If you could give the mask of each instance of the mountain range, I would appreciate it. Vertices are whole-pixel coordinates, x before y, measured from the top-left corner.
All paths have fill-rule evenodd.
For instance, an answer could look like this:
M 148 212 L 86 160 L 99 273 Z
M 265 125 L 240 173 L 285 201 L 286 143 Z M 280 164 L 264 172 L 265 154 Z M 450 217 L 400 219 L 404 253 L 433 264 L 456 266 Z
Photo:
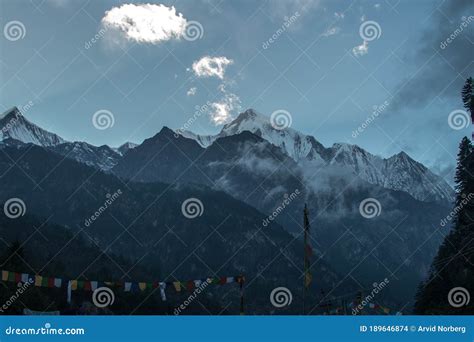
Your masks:
M 188 131 L 174 131 L 166 127 L 139 145 L 127 143 L 118 148 L 91 145 L 84 142 L 70 142 L 33 124 L 15 108 L 1 115 L 0 164 L 1 181 L 6 185 L 0 191 L 0 200 L 18 196 L 28 203 L 29 212 L 39 217 L 47 217 L 67 230 L 79 232 L 102 250 L 140 261 L 144 251 L 151 251 L 142 259 L 163 272 L 155 276 L 169 275 L 179 264 L 180 276 L 201 274 L 216 269 L 244 273 L 252 279 L 254 300 L 254 313 L 274 310 L 264 299 L 275 285 L 283 284 L 297 292 L 301 271 L 298 252 L 302 242 L 302 213 L 305 202 L 310 209 L 311 233 L 314 252 L 313 269 L 317 291 L 324 290 L 329 298 L 358 289 L 365 289 L 389 276 L 392 284 L 377 300 L 397 308 L 409 308 L 418 284 L 426 275 L 433 257 L 447 230 L 438 231 L 440 220 L 449 213 L 454 191 L 444 180 L 403 152 L 386 159 L 374 155 L 355 145 L 341 144 L 325 147 L 314 138 L 289 128 L 281 130 L 272 127 L 269 118 L 252 110 L 246 110 L 214 136 L 200 136 Z M 100 205 L 105 196 L 120 188 L 127 191 L 94 225 L 95 229 L 84 229 L 83 220 Z M 205 217 L 190 221 L 183 217 L 180 210 L 181 201 L 194 196 L 203 202 Z M 367 199 L 377 200 L 378 212 L 371 219 L 361 215 L 359 204 Z M 190 246 L 199 246 L 206 233 L 213 237 L 188 259 Z M 227 233 L 218 238 L 211 232 L 223 221 Z M 158 250 L 149 244 L 161 237 L 166 241 Z M 230 264 L 220 265 L 218 261 L 230 259 Z M 175 233 L 184 243 L 168 231 L 177 227 Z M 271 225 L 265 224 L 271 216 Z
M 241 114 L 229 124 L 224 125 L 220 133 L 214 136 L 204 136 L 195 134 L 189 131 L 177 131 L 182 137 L 194 140 L 203 148 L 207 148 L 220 138 L 237 135 L 243 132 L 250 132 L 259 137 L 280 148 L 282 152 L 298 163 L 304 164 L 306 168 L 317 170 L 333 165 L 339 166 L 350 171 L 360 178 L 370 183 L 390 189 L 407 192 L 415 198 L 424 201 L 452 201 L 454 193 L 449 184 L 422 164 L 414 160 L 403 151 L 387 159 L 371 154 L 358 146 L 344 143 L 336 143 L 331 147 L 326 148 L 313 137 L 304 134 L 290 128 L 280 130 L 273 127 L 269 118 L 250 109 Z M 67 157 L 105 171 L 111 170 L 129 150 L 139 146 L 128 141 L 116 149 L 105 145 L 97 147 L 85 142 L 69 142 L 60 137 L 37 126 L 26 119 L 15 106 L 0 116 L 0 127 L 10 127 L 0 132 L 0 141 L 10 138 L 48 148 Z

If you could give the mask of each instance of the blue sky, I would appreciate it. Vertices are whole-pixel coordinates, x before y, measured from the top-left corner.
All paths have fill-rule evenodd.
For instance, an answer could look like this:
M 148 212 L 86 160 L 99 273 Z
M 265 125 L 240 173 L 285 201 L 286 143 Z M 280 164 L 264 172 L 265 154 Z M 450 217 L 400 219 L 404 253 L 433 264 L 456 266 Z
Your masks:
M 293 128 L 314 136 L 327 147 L 339 141 L 357 144 L 373 153 L 386 157 L 403 150 L 441 174 L 450 177 L 458 143 L 462 136 L 470 135 L 471 127 L 455 130 L 448 123 L 448 114 L 463 107 L 458 95 L 466 77 L 473 75 L 474 7 L 473 1 L 409 0 L 392 1 L 282 0 L 252 1 L 248 0 L 150 1 L 147 8 L 143 2 L 98 0 L 90 1 L 60 0 L 1 0 L 0 23 L 4 31 L 0 41 L 0 110 L 31 104 L 23 110 L 27 118 L 69 140 L 84 140 L 97 145 L 106 144 L 117 146 L 127 141 L 139 142 L 157 133 L 162 127 L 181 128 L 192 116 L 196 118 L 189 130 L 207 135 L 218 132 L 223 122 L 236 116 L 240 110 L 252 108 L 269 116 L 274 111 L 283 109 L 291 114 Z M 98 110 L 106 110 L 113 114 L 114 125 L 104 130 L 96 129 L 91 120 Z M 187 36 L 186 30 L 191 24 L 197 29 L 198 37 Z M 194 108 L 207 104 L 210 108 L 196 116 Z M 8 31 L 15 22 L 20 31 L 19 37 Z M 370 123 L 355 136 L 354 131 L 370 118 Z M 455 38 L 442 48 L 441 43 L 450 36 Z M 162 32 L 151 31 L 149 25 L 162 28 Z M 383 106 L 374 117 L 374 106 Z M 361 26 L 369 28 L 361 35 Z

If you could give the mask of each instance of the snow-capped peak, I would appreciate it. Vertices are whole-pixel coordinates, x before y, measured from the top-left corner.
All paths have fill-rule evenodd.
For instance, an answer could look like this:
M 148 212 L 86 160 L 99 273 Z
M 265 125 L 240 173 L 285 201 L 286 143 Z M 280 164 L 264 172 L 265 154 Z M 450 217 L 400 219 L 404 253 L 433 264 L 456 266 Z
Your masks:
M 213 143 L 218 138 L 235 135 L 248 131 L 266 140 L 272 144 L 283 149 L 285 153 L 296 161 L 304 158 L 312 160 L 317 159 L 321 159 L 321 154 L 323 154 L 324 147 L 312 137 L 303 134 L 291 128 L 286 128 L 282 130 L 276 128 L 272 126 L 270 118 L 252 109 L 248 109 L 231 122 L 223 126 L 221 132 L 214 136 L 209 136 L 197 135 L 188 131 L 179 132 L 182 136 L 196 140 L 202 147 L 207 147 Z
M 24 143 L 30 143 L 45 147 L 55 146 L 65 142 L 65 140 L 53 133 L 47 131 L 30 122 L 25 118 L 17 107 L 14 107 L 7 111 L 0 116 L 0 140 L 11 138 L 15 139 Z
M 209 136 L 197 135 L 191 132 L 177 132 L 186 137 L 196 140 L 203 148 L 211 145 L 217 138 L 235 135 L 248 131 L 266 140 L 272 144 L 279 147 L 289 156 L 296 161 L 316 161 L 317 168 L 324 164 L 331 165 L 337 165 L 352 170 L 356 175 L 370 183 L 382 186 L 386 188 L 408 192 L 414 197 L 420 200 L 430 201 L 437 200 L 452 200 L 453 190 L 442 178 L 434 174 L 427 168 L 410 157 L 403 151 L 389 158 L 385 159 L 370 153 L 358 146 L 345 143 L 337 143 L 327 149 L 313 137 L 299 132 L 291 128 L 280 130 L 272 126 L 270 118 L 253 110 L 249 109 L 242 113 L 234 120 L 228 124 L 224 125 L 219 135 Z
M 138 146 L 138 144 L 131 142 L 126 142 L 117 148 L 113 148 L 113 150 L 123 156 L 124 155 L 130 150 Z

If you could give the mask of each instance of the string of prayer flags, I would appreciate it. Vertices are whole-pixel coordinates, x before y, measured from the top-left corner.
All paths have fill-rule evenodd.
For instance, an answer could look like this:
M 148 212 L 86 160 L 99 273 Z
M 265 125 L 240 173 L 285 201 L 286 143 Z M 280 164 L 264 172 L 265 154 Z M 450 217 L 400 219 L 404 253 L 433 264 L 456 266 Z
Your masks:
M 18 273 L 5 270 L 1 270 L 1 280 L 11 282 L 30 282 L 38 287 L 57 288 L 62 288 L 64 285 L 67 289 L 69 303 L 71 299 L 71 292 L 76 290 L 93 291 L 100 287 L 106 286 L 112 288 L 123 289 L 124 292 L 132 292 L 147 291 L 155 289 L 159 289 L 163 301 L 167 300 L 165 292 L 167 288 L 172 288 L 178 293 L 184 290 L 192 291 L 197 288 L 201 287 L 203 283 L 222 285 L 234 283 L 239 283 L 241 288 L 242 293 L 243 289 L 244 276 L 216 277 L 209 277 L 204 280 L 200 279 L 184 281 L 162 282 L 158 281 L 150 282 L 104 282 L 85 280 L 72 279 L 68 280 L 56 277 L 49 277 L 38 275 L 32 275 L 25 273 Z

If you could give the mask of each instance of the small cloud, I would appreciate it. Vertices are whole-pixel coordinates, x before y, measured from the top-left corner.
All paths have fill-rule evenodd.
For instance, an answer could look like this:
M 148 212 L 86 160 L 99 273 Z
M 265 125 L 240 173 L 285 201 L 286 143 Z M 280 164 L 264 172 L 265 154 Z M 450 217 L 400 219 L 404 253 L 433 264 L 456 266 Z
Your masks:
M 148 43 L 155 44 L 172 39 L 179 39 L 185 35 L 187 22 L 181 13 L 177 13 L 175 8 L 159 4 L 125 4 L 119 7 L 114 7 L 106 12 L 101 22 L 104 27 L 119 32 L 121 36 L 130 41 L 134 41 L 140 43 Z
M 363 42 L 361 45 L 357 46 L 352 49 L 352 53 L 353 53 L 355 57 L 360 57 L 364 55 L 368 54 L 369 46 L 368 48 L 368 43 L 367 41 L 363 41 Z
M 334 15 L 335 18 L 339 20 L 341 20 L 345 18 L 345 14 L 342 12 L 335 12 Z
M 363 14 L 360 19 L 361 22 L 364 22 L 366 20 L 366 16 L 367 15 Z
M 374 6 L 374 8 L 378 10 L 379 9 L 381 8 L 381 4 L 380 3 L 376 3 Z
M 228 65 L 233 64 L 233 60 L 229 59 L 226 57 L 216 57 L 204 56 L 200 60 L 193 62 L 192 69 L 197 77 L 217 77 L 221 79 L 225 79 L 224 78 L 225 71 Z
M 322 36 L 327 37 L 332 36 L 338 34 L 341 30 L 341 28 L 339 27 L 332 27 L 328 29 L 323 33 L 322 32 Z
M 66 6 L 69 2 L 69 0 L 48 0 L 47 2 L 53 6 L 59 7 L 63 7 Z
M 195 87 L 190 88 L 187 92 L 187 96 L 194 96 L 196 94 L 197 90 L 197 88 Z
M 224 97 L 219 101 L 211 103 L 209 113 L 211 121 L 216 125 L 221 125 L 229 122 L 233 117 L 233 113 L 241 110 L 241 103 L 240 98 L 236 95 L 227 91 L 224 85 L 221 85 L 217 88 L 224 93 Z

